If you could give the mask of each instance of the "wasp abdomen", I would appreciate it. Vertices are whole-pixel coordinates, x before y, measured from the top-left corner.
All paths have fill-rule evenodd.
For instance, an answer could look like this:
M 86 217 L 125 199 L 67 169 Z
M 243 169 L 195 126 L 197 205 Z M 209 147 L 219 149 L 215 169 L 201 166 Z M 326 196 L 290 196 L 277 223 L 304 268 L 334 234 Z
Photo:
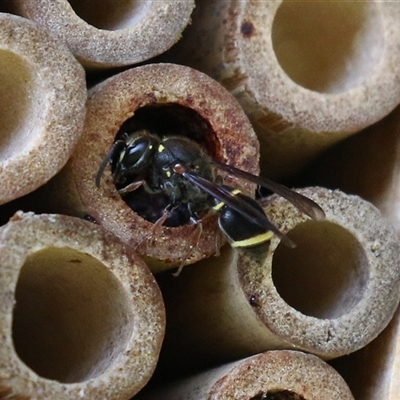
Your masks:
M 257 246 L 266 243 L 268 243 L 273 235 L 273 232 L 264 228 L 258 224 L 254 223 L 242 214 L 225 205 L 223 202 L 219 202 L 214 206 L 214 210 L 219 212 L 219 224 L 220 228 L 229 240 L 232 247 L 242 247 L 244 248 Z M 260 214 L 264 214 L 263 210 L 256 200 L 244 195 L 237 189 L 232 189 L 231 193 L 236 196 L 240 197 L 241 199 L 252 207 L 260 212 Z

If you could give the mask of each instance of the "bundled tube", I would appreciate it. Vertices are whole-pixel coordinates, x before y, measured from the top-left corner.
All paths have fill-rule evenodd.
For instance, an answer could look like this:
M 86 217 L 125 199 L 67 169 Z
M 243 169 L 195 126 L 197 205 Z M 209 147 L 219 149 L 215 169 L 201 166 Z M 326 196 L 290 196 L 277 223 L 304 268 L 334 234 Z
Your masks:
M 283 176 L 296 171 L 319 152 L 336 142 L 370 125 L 385 116 L 399 104 L 400 94 L 400 64 L 398 48 L 400 44 L 400 33 L 397 22 L 400 17 L 400 9 L 396 3 L 372 1 L 349 2 L 256 1 L 233 0 L 212 2 L 200 0 L 192 24 L 185 33 L 184 37 L 166 60 L 186 64 L 205 72 L 220 82 L 237 98 L 249 117 L 259 137 L 263 173 L 271 177 Z
M 1 124 L 0 147 L 0 205 L 27 194 L 45 183 L 65 165 L 82 131 L 85 114 L 85 104 L 87 96 L 84 70 L 66 48 L 50 36 L 46 31 L 30 21 L 10 14 L 0 13 L 0 106 Z
M 400 121 L 400 107 L 397 107 L 390 115 L 365 130 L 359 134 L 349 138 L 321 155 L 310 166 L 299 178 L 314 182 L 322 186 L 337 187 L 346 192 L 357 194 L 374 204 L 394 227 L 400 236 Z
M 265 210 L 270 219 L 298 245 L 295 249 L 286 248 L 276 236 L 271 241 L 266 259 L 261 262 L 250 253 L 226 248 L 220 257 L 204 260 L 194 268 L 184 269 L 179 279 L 172 279 L 166 275 L 160 280 L 169 317 L 163 356 L 161 365 L 168 366 L 167 372 L 178 374 L 183 369 L 205 367 L 258 353 L 269 349 L 290 348 L 301 349 L 327 359 L 338 357 L 358 350 L 373 340 L 390 321 L 399 302 L 400 291 L 399 242 L 393 228 L 389 227 L 375 207 L 358 197 L 320 188 L 309 188 L 300 191 L 321 205 L 326 214 L 326 221 L 311 221 L 285 200 L 274 195 Z M 167 364 L 170 359 L 174 359 L 175 369 Z
M 310 167 L 306 174 L 308 180 L 316 181 L 321 184 L 338 187 L 346 191 L 355 193 L 371 202 L 380 209 L 383 215 L 394 227 L 398 236 L 400 235 L 399 200 L 400 181 L 399 166 L 400 109 L 398 106 L 388 117 L 368 128 L 358 135 L 350 138 L 322 155 Z M 379 337 L 366 347 L 350 356 L 338 361 L 335 365 L 343 375 L 354 393 L 356 399 L 365 400 L 383 399 L 388 400 L 396 400 L 400 391 L 398 380 L 393 377 L 399 376 L 400 356 L 400 310 L 398 309 L 395 316 L 387 328 Z
M 345 382 L 334 369 L 315 356 L 299 352 L 281 350 L 283 351 L 270 351 L 228 364 L 185 379 L 153 390 L 138 396 L 138 399 L 144 400 L 148 399 L 155 400 L 159 399 L 202 400 L 210 399 L 214 400 L 255 399 L 291 399 L 314 400 L 320 399 L 329 400 L 355 400 Z
M 93 89 L 88 103 L 87 116 L 81 140 L 66 167 L 48 188 L 47 198 L 53 210 L 83 217 L 87 214 L 108 230 L 112 231 L 146 258 L 154 272 L 184 263 L 192 263 L 215 253 L 223 240 L 218 230 L 216 214 L 203 219 L 200 240 L 188 257 L 188 253 L 197 227 L 189 223 L 175 227 L 158 226 L 139 215 L 118 195 L 109 167 L 105 170 L 98 188 L 95 181 L 99 168 L 116 139 L 118 132 L 132 133 L 144 128 L 160 135 L 182 135 L 199 142 L 213 158 L 253 173 L 258 173 L 258 142 L 248 119 L 234 98 L 216 82 L 202 73 L 187 67 L 170 64 L 151 64 L 129 70 L 114 76 Z M 246 193 L 254 192 L 254 185 L 250 185 L 232 177 L 226 181 L 237 186 Z M 150 207 L 149 201 L 144 200 L 145 207 Z
M 92 223 L 71 217 L 47 214 L 17 213 L 8 223 L 0 228 L 0 370 L 0 398 L 49 399 L 115 399 L 128 400 L 142 388 L 150 378 L 157 362 L 165 327 L 164 305 L 157 284 L 145 264 L 113 235 Z
M 384 331 L 374 341 L 364 348 L 346 357 L 335 360 L 333 364 L 335 369 L 343 376 L 350 388 L 356 400 L 373 400 L 377 399 L 392 400 L 397 400 L 400 392 L 400 384 L 397 378 L 400 373 L 400 309 L 398 309 L 394 317 Z
M 102 1 L 95 6 L 91 0 L 82 1 L 52 0 L 16 0 L 19 13 L 49 29 L 51 33 L 65 42 L 73 53 L 84 66 L 91 68 L 101 68 L 123 66 L 145 61 L 162 53 L 172 46 L 180 37 L 181 33 L 188 23 L 194 6 L 194 0 L 169 0 L 165 1 L 151 0 L 129 1 Z

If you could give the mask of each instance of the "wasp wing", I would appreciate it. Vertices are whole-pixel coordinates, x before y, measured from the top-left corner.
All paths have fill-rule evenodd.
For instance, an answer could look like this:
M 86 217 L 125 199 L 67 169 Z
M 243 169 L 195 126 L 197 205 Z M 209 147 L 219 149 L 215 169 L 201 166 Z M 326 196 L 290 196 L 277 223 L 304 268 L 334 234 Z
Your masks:
M 229 207 L 243 216 L 253 223 L 256 224 L 267 231 L 271 231 L 277 235 L 287 246 L 292 248 L 296 247 L 296 244 L 271 223 L 263 212 L 252 206 L 233 193 L 225 187 L 216 184 L 198 175 L 193 174 L 186 171 L 181 174 L 192 183 L 216 199 L 224 203 L 228 207 Z
M 275 193 L 285 198 L 301 211 L 315 220 L 325 220 L 325 214 L 322 208 L 312 200 L 305 196 L 285 186 L 263 177 L 257 176 L 239 169 L 214 160 L 213 162 L 221 169 L 234 175 L 255 183 L 274 192 Z

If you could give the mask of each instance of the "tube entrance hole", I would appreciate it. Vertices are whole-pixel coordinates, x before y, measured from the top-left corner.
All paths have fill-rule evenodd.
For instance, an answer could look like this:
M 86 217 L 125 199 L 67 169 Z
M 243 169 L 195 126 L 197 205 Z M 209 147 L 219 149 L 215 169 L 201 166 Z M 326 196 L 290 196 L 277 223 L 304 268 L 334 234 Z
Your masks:
M 39 91 L 39 80 L 34 76 L 26 60 L 22 59 L 20 56 L 9 51 L 0 49 L 0 116 L 1 120 L 0 137 L 0 162 L 4 161 L 16 154 L 24 150 L 28 143 L 33 140 L 32 136 L 36 127 L 39 123 L 38 119 L 41 114 L 36 111 L 43 108 L 40 104 L 42 95 L 36 95 Z
M 293 392 L 286 390 L 279 390 L 277 391 L 270 391 L 261 395 L 254 397 L 251 398 L 251 400 L 305 400 L 304 397 L 300 396 Z
M 209 123 L 193 109 L 173 103 L 153 104 L 139 108 L 132 117 L 123 123 L 115 139 L 123 138 L 123 133 L 133 133 L 144 130 L 161 137 L 170 136 L 181 136 L 189 138 L 201 145 L 211 157 L 218 159 L 220 148 L 219 143 Z M 164 210 L 173 205 L 173 201 L 179 202 L 180 198 L 172 199 L 163 191 L 153 187 L 152 192 L 146 191 L 143 185 L 133 191 L 123 195 L 123 199 L 129 207 L 143 218 L 153 223 L 162 218 Z M 163 226 L 175 227 L 184 225 L 190 221 L 191 213 L 186 202 L 170 210 L 170 216 L 164 221 Z M 189 157 L 195 153 L 186 146 L 182 156 L 181 150 L 175 150 L 178 155 L 177 162 Z M 178 185 L 187 179 L 183 177 L 176 179 L 174 175 L 173 183 L 169 182 L 170 185 Z M 117 189 L 123 188 L 132 182 L 126 181 L 120 188 L 116 182 Z M 162 172 L 159 167 L 156 173 L 159 178 L 163 178 Z M 148 176 L 140 177 L 148 183 Z M 137 178 L 132 176 L 133 181 Z M 199 174 L 205 172 L 201 170 Z
M 340 93 L 361 85 L 372 73 L 383 54 L 385 46 L 382 24 L 375 2 L 363 1 L 313 1 L 309 2 L 284 0 L 277 12 L 272 26 L 272 38 L 275 54 L 282 68 L 293 81 L 302 86 L 314 91 L 326 93 Z
M 326 221 L 320 222 L 308 221 L 295 227 L 288 235 L 298 246 L 294 249 L 287 249 L 283 244 L 278 245 L 274 255 L 272 269 L 272 278 L 276 288 L 281 297 L 292 307 L 306 315 L 320 318 L 334 319 L 348 312 L 358 303 L 362 296 L 368 280 L 368 262 L 365 254 L 360 244 L 352 234 L 337 224 Z
M 152 4 L 152 0 L 103 0 L 97 4 L 91 0 L 69 0 L 70 5 L 79 17 L 89 24 L 99 29 L 109 30 L 111 31 L 129 28 L 136 24 L 145 17 L 145 15 Z
M 145 129 L 161 137 L 168 136 L 185 136 L 195 141 L 203 146 L 212 157 L 216 158 L 219 151 L 218 142 L 212 129 L 208 121 L 193 109 L 174 103 L 161 103 L 157 104 L 151 104 L 137 109 L 134 116 L 125 121 L 121 127 L 117 136 L 124 132 L 134 132 L 140 130 Z
M 67 383 L 80 382 L 96 377 L 108 369 L 116 358 L 124 351 L 133 329 L 133 318 L 129 310 L 128 300 L 120 283 L 106 266 L 93 257 L 70 248 L 48 248 L 29 255 L 21 270 L 16 289 L 16 305 L 13 316 L 13 339 L 16 352 L 23 362 L 41 377 Z

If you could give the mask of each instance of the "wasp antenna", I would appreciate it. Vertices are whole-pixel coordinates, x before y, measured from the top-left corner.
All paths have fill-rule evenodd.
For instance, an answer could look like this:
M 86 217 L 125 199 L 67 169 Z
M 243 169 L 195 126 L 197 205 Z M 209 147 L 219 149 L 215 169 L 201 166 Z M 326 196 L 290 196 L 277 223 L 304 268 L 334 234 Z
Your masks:
M 97 187 L 100 187 L 100 184 L 101 178 L 107 165 L 113 157 L 116 152 L 120 147 L 121 145 L 125 145 L 124 141 L 120 140 L 117 140 L 113 145 L 109 151 L 104 158 L 102 162 L 99 167 L 98 171 L 96 175 L 95 183 Z

